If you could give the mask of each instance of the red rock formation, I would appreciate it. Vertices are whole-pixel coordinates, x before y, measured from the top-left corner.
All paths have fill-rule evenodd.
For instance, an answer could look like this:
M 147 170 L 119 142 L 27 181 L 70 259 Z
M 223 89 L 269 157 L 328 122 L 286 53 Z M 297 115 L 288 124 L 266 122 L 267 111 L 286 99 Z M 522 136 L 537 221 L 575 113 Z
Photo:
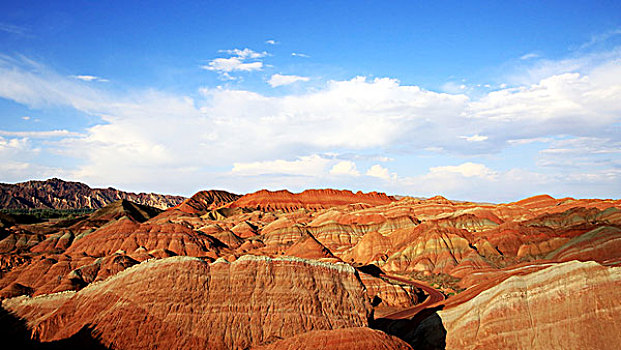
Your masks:
M 319 260 L 323 260 L 327 259 L 334 260 L 334 259 L 339 260 L 324 246 L 320 243 L 310 234 L 307 233 L 302 235 L 299 239 L 284 252 L 284 255 L 297 257 L 301 258 Z
M 579 260 L 584 261 L 593 260 L 605 264 L 615 264 L 621 262 L 621 229 L 616 227 L 604 226 L 588 232 L 569 241 L 547 256 L 548 259 L 559 261 Z
M 207 191 L 201 191 L 193 195 L 192 197 L 185 200 L 174 208 L 187 213 L 204 213 L 208 211 L 216 209 L 224 205 L 235 201 L 242 196 L 235 194 L 219 190 L 209 190 Z
M 446 331 L 446 349 L 495 349 L 502 348 L 525 349 L 617 349 L 621 341 L 621 305 L 618 301 L 621 297 L 621 269 L 616 267 L 604 267 L 593 262 L 583 263 L 575 261 L 552 266 L 526 276 L 514 276 L 480 294 L 467 302 L 438 312 Z
M 70 337 L 86 325 L 91 325 L 104 344 L 119 349 L 150 349 L 155 348 L 178 349 L 198 348 L 221 349 L 240 349 L 272 342 L 313 330 L 326 330 L 365 326 L 370 310 L 363 287 L 350 266 L 342 264 L 331 264 L 300 260 L 245 256 L 232 263 L 220 262 L 209 265 L 197 258 L 181 257 L 145 262 L 98 283 L 93 284 L 74 294 L 59 307 L 57 300 L 52 300 L 53 306 L 45 307 L 41 298 L 23 297 L 4 301 L 3 306 L 21 317 L 40 315 L 42 308 L 53 311 L 49 314 L 29 320 L 37 337 L 45 342 Z
M 0 183 L 0 208 L 27 209 L 37 208 L 50 209 L 77 209 L 90 208 L 95 209 L 103 207 L 118 200 L 123 199 L 157 208 L 164 209 L 174 206 L 182 202 L 186 198 L 179 196 L 164 195 L 151 193 L 133 193 L 120 191 L 114 188 L 100 189 L 94 189 L 80 182 L 69 182 L 55 178 L 42 181 L 30 181 L 14 184 L 8 184 Z
M 355 193 L 345 190 L 338 190 L 326 189 L 324 190 L 307 190 L 301 193 L 295 194 L 285 190 L 275 191 L 262 190 L 254 193 L 245 195 L 229 205 L 231 207 L 249 208 L 265 210 L 274 210 L 293 211 L 301 208 L 312 209 L 324 209 L 336 206 L 359 203 L 377 205 L 388 204 L 396 199 L 383 193 L 372 192 L 368 193 L 359 192 Z
M 301 350 L 305 349 L 312 350 L 348 350 L 352 349 L 363 350 L 383 350 L 412 349 L 408 344 L 398 338 L 379 331 L 368 328 L 360 327 L 358 328 L 348 328 L 333 330 L 320 330 L 307 332 L 300 335 L 277 341 L 268 345 L 254 348 L 252 349 L 261 350 Z
M 121 251 L 129 255 L 141 247 L 149 251 L 159 249 L 167 250 L 177 255 L 202 256 L 216 256 L 208 253 L 218 249 L 217 242 L 208 236 L 181 225 L 168 222 L 155 224 L 149 221 L 140 224 L 129 218 L 124 217 L 78 239 L 67 249 L 66 253 L 72 255 L 86 254 L 92 256 L 101 257 Z

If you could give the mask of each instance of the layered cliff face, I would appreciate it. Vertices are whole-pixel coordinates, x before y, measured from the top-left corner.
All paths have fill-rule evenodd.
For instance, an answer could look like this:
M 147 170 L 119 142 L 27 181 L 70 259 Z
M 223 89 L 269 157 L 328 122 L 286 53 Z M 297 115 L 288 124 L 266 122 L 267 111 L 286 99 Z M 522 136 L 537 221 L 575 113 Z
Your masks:
M 513 276 L 464 303 L 438 312 L 446 332 L 446 349 L 495 349 L 502 348 L 525 349 L 617 349 L 621 341 L 621 305 L 618 301 L 621 297 L 621 269 L 617 267 L 605 267 L 593 262 L 582 263 L 573 261 L 552 266 L 525 276 Z M 421 327 L 433 327 L 432 320 Z
M 72 336 L 86 326 L 91 326 L 104 344 L 119 349 L 144 349 L 159 348 L 176 349 L 199 348 L 222 349 L 242 349 L 294 336 L 312 330 L 327 330 L 365 326 L 370 310 L 364 289 L 353 268 L 344 264 L 318 263 L 306 260 L 244 256 L 232 263 L 220 262 L 209 264 L 197 258 L 179 257 L 145 262 L 73 294 L 59 305 L 58 298 L 50 298 L 50 305 L 46 305 L 45 299 L 24 297 L 7 300 L 2 306 L 23 317 L 28 317 L 36 336 L 43 341 L 57 340 Z
M 101 189 L 94 189 L 82 183 L 65 181 L 55 178 L 43 181 L 31 181 L 14 184 L 0 184 L 0 207 L 14 209 L 82 209 L 86 208 L 95 209 L 101 208 L 120 199 L 128 200 L 136 203 L 164 209 L 180 204 L 186 198 L 179 196 L 175 196 L 150 193 L 133 193 L 121 191 L 113 188 Z
M 270 210 L 293 211 L 301 208 L 318 210 L 343 205 L 358 203 L 377 205 L 388 204 L 396 199 L 383 193 L 372 192 L 368 193 L 335 190 L 329 189 L 323 190 L 309 190 L 296 194 L 290 192 L 285 190 L 275 191 L 262 190 L 254 193 L 245 195 L 229 205 L 230 207 L 251 208 Z

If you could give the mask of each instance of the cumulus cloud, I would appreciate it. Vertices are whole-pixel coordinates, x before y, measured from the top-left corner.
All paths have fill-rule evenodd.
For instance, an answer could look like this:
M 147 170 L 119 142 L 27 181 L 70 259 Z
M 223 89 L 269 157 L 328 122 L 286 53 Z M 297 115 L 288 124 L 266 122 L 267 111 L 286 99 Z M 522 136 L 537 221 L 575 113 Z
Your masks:
M 206 70 L 218 72 L 223 78 L 232 79 L 232 76 L 228 73 L 239 71 L 243 72 L 258 71 L 263 68 L 263 62 L 258 59 L 267 56 L 267 52 L 257 52 L 248 48 L 242 49 L 220 50 L 220 52 L 229 54 L 232 57 L 224 58 L 216 58 L 208 62 L 207 66 L 202 64 L 201 68 Z
M 469 162 L 454 166 L 444 166 L 434 167 L 430 168 L 429 176 L 445 176 L 448 174 L 458 174 L 465 177 L 478 177 L 490 179 L 490 180 L 496 177 L 497 173 L 488 168 L 482 164 Z
M 302 156 L 293 161 L 281 160 L 264 161 L 244 163 L 234 163 L 233 166 L 232 173 L 237 175 L 250 176 L 269 174 L 279 174 L 305 176 L 321 176 L 325 174 L 325 170 L 331 161 L 318 155 L 311 155 L 309 156 Z
M 268 39 L 270 40 L 266 40 L 265 43 L 270 45 L 274 45 L 278 44 L 278 42 L 272 39 Z
M 275 87 L 292 84 L 299 81 L 303 82 L 307 82 L 311 79 L 308 77 L 299 76 L 295 75 L 289 75 L 275 74 L 273 75 L 272 75 L 268 82 L 269 86 Z
M 356 164 L 352 161 L 341 161 L 337 163 L 331 168 L 329 173 L 332 175 L 336 175 L 338 176 L 342 175 L 351 176 L 360 176 L 360 173 L 357 168 Z
M 378 164 L 374 164 L 376 165 L 373 165 L 367 170 L 365 174 L 368 176 L 379 178 L 385 180 L 389 180 L 394 179 L 398 176 L 394 173 L 391 174 L 387 168 L 385 168 Z

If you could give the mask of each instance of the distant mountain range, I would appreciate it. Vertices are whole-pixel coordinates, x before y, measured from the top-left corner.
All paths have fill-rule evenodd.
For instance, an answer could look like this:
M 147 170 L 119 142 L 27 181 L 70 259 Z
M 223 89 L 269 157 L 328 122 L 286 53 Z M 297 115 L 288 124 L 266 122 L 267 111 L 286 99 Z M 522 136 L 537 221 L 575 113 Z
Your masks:
M 7 209 L 83 209 L 87 208 L 98 209 L 116 201 L 122 199 L 128 200 L 140 204 L 165 209 L 178 205 L 186 199 L 185 197 L 152 193 L 134 193 L 122 191 L 114 188 L 92 188 L 83 183 L 66 181 L 56 178 L 43 181 L 30 181 L 14 184 L 0 183 L 0 208 Z

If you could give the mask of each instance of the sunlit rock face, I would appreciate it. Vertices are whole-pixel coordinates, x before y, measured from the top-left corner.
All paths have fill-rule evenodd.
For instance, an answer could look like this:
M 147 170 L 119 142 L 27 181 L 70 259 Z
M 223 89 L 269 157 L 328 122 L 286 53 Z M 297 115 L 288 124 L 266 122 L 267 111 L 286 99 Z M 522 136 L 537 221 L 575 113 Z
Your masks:
M 412 349 L 408 344 L 396 337 L 388 335 L 380 331 L 362 327 L 358 328 L 348 328 L 333 330 L 325 330 L 313 331 L 282 340 L 277 341 L 271 344 L 253 349 L 258 350 L 293 350 L 304 349 L 313 350 L 317 349 L 332 350 L 348 350 L 352 349 L 365 350 L 401 350 Z
M 229 205 L 230 207 L 245 208 L 251 208 L 269 210 L 293 211 L 301 208 L 312 209 L 324 209 L 336 206 L 358 203 L 362 203 L 374 205 L 387 204 L 395 200 L 383 193 L 372 192 L 368 193 L 335 190 L 331 189 L 324 190 L 307 190 L 301 193 L 295 194 L 285 190 L 271 192 L 273 191 L 263 190 L 250 194 L 244 196 Z
M 42 341 L 60 340 L 71 336 L 89 324 L 104 344 L 121 349 L 186 348 L 241 349 L 286 338 L 312 330 L 326 330 L 365 326 L 371 311 L 365 291 L 353 268 L 345 264 L 322 263 L 292 258 L 277 258 L 245 256 L 232 263 L 220 262 L 209 264 L 197 258 L 177 257 L 145 262 L 98 283 L 93 284 L 72 295 L 60 305 L 53 297 L 54 306 L 47 306 L 44 299 L 23 297 L 6 300 L 3 306 L 22 316 L 39 314 L 32 308 L 44 309 L 50 313 L 31 321 L 34 334 Z
M 621 297 L 621 267 L 605 267 L 593 262 L 584 263 L 573 261 L 552 266 L 528 275 L 510 277 L 503 282 L 481 293 L 472 299 L 456 306 L 438 312 L 446 331 L 446 349 L 617 349 L 621 341 L 621 305 L 619 301 Z

